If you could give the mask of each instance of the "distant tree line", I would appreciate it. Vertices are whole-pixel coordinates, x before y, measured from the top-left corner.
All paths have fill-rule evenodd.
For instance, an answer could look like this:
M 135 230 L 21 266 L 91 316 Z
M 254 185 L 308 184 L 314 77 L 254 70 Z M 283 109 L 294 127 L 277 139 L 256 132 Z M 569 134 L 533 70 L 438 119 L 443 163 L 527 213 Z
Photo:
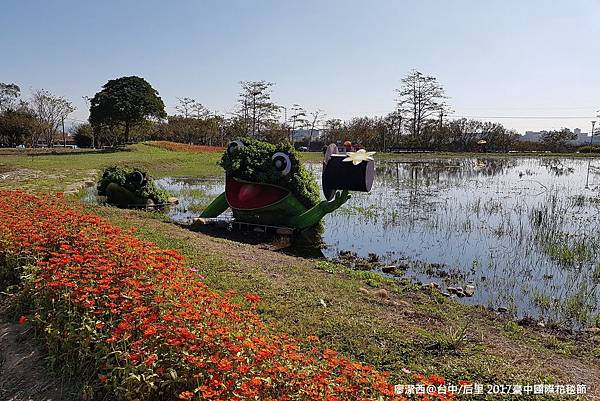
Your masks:
M 64 97 L 56 96 L 44 89 L 33 90 L 30 97 L 26 99 L 22 98 L 20 88 L 15 84 L 0 83 L 0 147 L 7 147 L 26 146 L 30 147 L 47 146 L 52 146 L 59 143 L 66 144 L 66 132 L 64 128 L 65 118 L 75 110 L 74 106 Z
M 451 113 L 444 87 L 434 78 L 413 69 L 402 80 L 398 89 L 395 110 L 384 117 L 356 117 L 345 121 L 333 118 L 327 119 L 323 109 L 307 110 L 298 104 L 287 107 L 276 104 L 271 97 L 274 83 L 265 81 L 242 81 L 238 98 L 234 112 L 227 116 L 208 110 L 199 100 L 188 97 L 179 97 L 173 114 L 166 113 L 164 104 L 157 91 L 144 79 L 136 76 L 123 77 L 108 81 L 92 98 L 84 97 L 89 103 L 89 121 L 71 126 L 70 133 L 78 147 L 113 147 L 146 140 L 166 140 L 190 144 L 223 146 L 233 138 L 247 135 L 271 142 L 287 141 L 316 150 L 329 143 L 341 143 L 348 141 L 369 149 L 381 151 L 408 149 L 456 151 L 500 151 L 533 149 L 558 151 L 569 150 L 568 141 L 574 138 L 574 134 L 566 129 L 548 132 L 538 144 L 517 141 L 520 135 L 498 123 L 465 118 L 449 119 Z M 0 83 L 0 146 L 53 146 L 67 142 L 63 127 L 64 121 L 75 109 L 69 101 L 42 89 L 33 91 L 28 99 L 22 99 L 18 85 Z M 309 134 L 299 138 L 293 136 L 299 129 Z

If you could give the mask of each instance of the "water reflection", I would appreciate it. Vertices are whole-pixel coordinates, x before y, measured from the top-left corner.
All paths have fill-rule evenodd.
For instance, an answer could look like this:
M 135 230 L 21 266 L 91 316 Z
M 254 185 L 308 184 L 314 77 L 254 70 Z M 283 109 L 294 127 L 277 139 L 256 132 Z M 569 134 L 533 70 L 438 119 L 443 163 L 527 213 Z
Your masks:
M 386 162 L 378 164 L 376 185 L 370 194 L 358 194 L 341 210 L 325 219 L 325 240 L 330 246 L 326 253 L 332 257 L 337 250 L 348 249 L 364 256 L 371 251 L 381 255 L 389 262 L 410 264 L 408 275 L 423 282 L 436 281 L 448 285 L 473 283 L 477 289 L 474 296 L 463 301 L 494 307 L 508 307 L 521 316 L 526 314 L 562 322 L 570 326 L 579 326 L 592 322 L 599 308 L 599 291 L 598 220 L 600 213 L 597 190 L 584 190 L 587 161 L 567 159 L 486 159 L 475 158 L 409 162 Z M 445 271 L 460 272 L 441 279 L 430 274 L 429 264 L 440 264 Z M 594 176 L 595 188 L 599 179 Z

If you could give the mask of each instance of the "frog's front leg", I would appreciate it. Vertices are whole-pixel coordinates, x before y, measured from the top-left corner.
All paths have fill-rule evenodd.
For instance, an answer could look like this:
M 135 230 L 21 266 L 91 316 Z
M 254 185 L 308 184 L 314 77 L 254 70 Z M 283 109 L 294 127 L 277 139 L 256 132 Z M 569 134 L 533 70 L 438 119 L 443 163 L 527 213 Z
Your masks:
M 316 225 L 327 214 L 334 211 L 345 203 L 351 196 L 347 190 L 340 192 L 336 192 L 335 198 L 330 201 L 322 201 L 310 209 L 303 213 L 290 219 L 289 224 L 292 228 L 304 229 Z
M 222 193 L 216 198 L 205 208 L 199 218 L 213 218 L 218 216 L 224 212 L 229 206 L 226 197 L 225 193 Z

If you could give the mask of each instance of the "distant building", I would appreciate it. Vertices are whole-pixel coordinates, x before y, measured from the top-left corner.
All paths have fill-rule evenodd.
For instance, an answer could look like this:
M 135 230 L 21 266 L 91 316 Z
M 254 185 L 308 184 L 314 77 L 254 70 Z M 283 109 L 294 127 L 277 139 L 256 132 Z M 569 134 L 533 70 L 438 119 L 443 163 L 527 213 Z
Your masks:
M 308 140 L 310 136 L 310 129 L 296 129 L 293 133 L 293 138 L 294 142 L 299 142 Z M 317 140 L 321 137 L 321 131 L 317 129 L 314 129 L 312 133 L 312 141 L 316 141 Z
M 521 141 L 536 142 L 541 142 L 543 137 L 543 135 L 547 133 L 547 131 L 538 131 L 540 132 L 532 131 L 526 131 L 524 135 L 520 138 Z
M 587 143 L 589 143 L 590 138 L 587 133 L 582 133 L 580 128 L 575 128 L 573 131 L 576 136 L 576 137 L 573 141 L 569 141 L 570 144 L 581 145 Z
M 591 139 L 588 133 L 582 132 L 580 128 L 575 128 L 573 131 L 576 136 L 574 140 L 567 142 L 573 145 L 582 145 L 589 144 Z M 535 142 L 541 142 L 543 139 L 543 135 L 548 132 L 543 130 L 541 131 L 526 131 L 525 134 L 518 139 L 522 141 Z M 600 144 L 600 135 L 595 135 L 593 139 L 593 144 L 596 145 Z

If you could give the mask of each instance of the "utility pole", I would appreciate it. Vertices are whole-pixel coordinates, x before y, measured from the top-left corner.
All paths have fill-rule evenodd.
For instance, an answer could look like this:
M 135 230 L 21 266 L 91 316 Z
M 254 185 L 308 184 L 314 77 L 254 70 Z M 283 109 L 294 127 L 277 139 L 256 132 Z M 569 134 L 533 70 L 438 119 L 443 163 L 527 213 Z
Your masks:
M 247 103 L 247 99 L 248 98 L 244 97 L 244 123 L 245 127 L 246 135 L 248 135 L 249 128 L 248 123 L 248 114 Z
M 252 104 L 253 112 L 252 110 L 253 118 L 253 136 L 256 137 L 256 128 L 257 124 L 256 115 L 256 96 L 259 94 L 254 92 L 252 94 Z
M 589 176 L 591 161 L 591 156 L 588 160 L 588 165 L 586 179 L 586 183 L 585 188 L 588 189 L 589 187 Z M 590 146 L 592 146 L 593 140 L 594 131 L 594 127 L 596 122 L 596 120 L 593 120 L 591 121 L 592 127 L 590 139 Z M 592 150 L 590 147 L 590 152 L 592 152 Z
M 62 123 L 62 127 L 63 143 L 63 147 L 66 148 L 66 138 L 65 131 L 64 120 L 64 116 L 61 117 Z

